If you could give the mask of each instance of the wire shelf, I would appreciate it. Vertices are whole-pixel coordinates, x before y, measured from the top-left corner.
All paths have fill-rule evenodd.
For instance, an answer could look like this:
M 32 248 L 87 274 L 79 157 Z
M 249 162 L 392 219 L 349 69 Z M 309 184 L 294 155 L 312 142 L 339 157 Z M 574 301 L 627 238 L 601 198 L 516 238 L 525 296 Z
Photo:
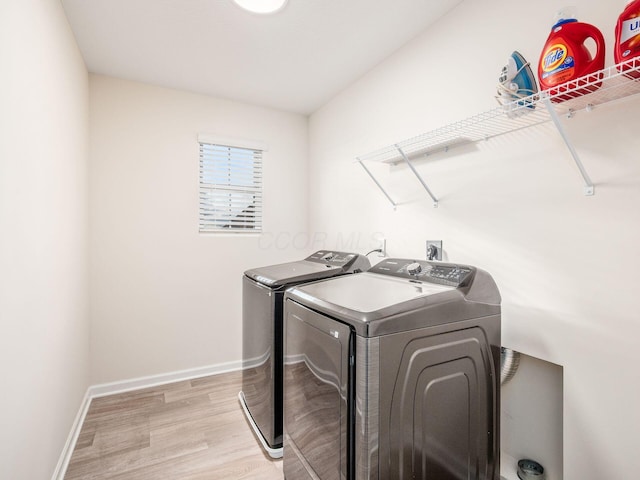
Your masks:
M 576 152 L 568 138 L 559 119 L 562 115 L 570 118 L 579 111 L 589 111 L 598 106 L 618 101 L 640 93 L 640 56 L 547 90 L 514 101 L 454 123 L 436 129 L 360 156 L 356 159 L 382 191 L 395 208 L 396 203 L 367 167 L 364 162 L 379 162 L 393 164 L 406 162 L 434 202 L 434 206 L 438 206 L 438 201 L 410 161 L 422 156 L 427 156 L 436 152 L 447 151 L 456 147 L 475 143 L 552 121 L 563 138 L 584 180 L 584 195 L 594 195 L 594 187 Z
M 512 102 L 391 145 L 358 157 L 358 161 L 370 161 L 390 163 L 400 163 L 404 160 L 398 150 L 399 146 L 410 159 L 438 151 L 446 151 L 457 146 L 483 141 L 502 135 L 548 122 L 552 120 L 545 98 L 550 100 L 557 114 L 570 116 L 582 110 L 590 110 L 595 107 L 640 93 L 640 57 L 633 59 L 566 83 L 554 88 Z M 629 78 L 633 74 L 639 78 Z

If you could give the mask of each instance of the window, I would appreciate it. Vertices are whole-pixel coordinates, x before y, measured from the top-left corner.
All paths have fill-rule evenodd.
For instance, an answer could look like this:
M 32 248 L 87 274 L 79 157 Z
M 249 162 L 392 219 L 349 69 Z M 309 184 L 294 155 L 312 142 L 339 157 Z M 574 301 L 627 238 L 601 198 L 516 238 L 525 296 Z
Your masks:
M 215 139 L 209 139 L 201 134 L 198 139 L 200 144 L 199 165 L 199 232 L 258 232 L 262 230 L 262 154 L 266 147 L 246 144 L 239 146 L 246 142 L 226 141 Z

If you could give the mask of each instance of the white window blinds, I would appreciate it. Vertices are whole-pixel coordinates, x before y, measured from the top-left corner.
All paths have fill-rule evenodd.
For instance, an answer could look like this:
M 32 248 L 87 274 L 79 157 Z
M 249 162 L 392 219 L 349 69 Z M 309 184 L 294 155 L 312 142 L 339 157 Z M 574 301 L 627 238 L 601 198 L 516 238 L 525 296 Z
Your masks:
M 248 148 L 199 141 L 200 146 L 199 181 L 199 232 L 256 232 L 262 230 L 262 149 Z

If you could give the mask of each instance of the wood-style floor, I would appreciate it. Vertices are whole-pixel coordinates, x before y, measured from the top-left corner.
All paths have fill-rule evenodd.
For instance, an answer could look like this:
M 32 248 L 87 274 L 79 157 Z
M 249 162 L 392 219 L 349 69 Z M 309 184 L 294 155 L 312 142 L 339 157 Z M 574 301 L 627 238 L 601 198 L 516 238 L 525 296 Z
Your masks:
M 213 480 L 217 479 L 234 480 L 283 480 L 281 460 L 274 461 L 264 454 L 243 414 L 237 395 L 241 388 L 241 372 L 233 372 L 94 399 L 91 403 L 65 476 L 65 480 Z

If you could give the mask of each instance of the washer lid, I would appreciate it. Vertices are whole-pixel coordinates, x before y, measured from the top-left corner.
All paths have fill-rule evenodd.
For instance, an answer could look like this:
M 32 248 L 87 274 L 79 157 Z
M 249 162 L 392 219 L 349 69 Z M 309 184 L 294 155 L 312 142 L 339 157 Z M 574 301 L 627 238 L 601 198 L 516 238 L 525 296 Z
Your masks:
M 342 277 L 335 279 L 330 282 L 321 282 L 299 287 L 296 291 L 296 295 L 300 298 L 313 302 L 319 301 L 333 304 L 341 308 L 362 313 L 370 313 L 380 311 L 390 307 L 399 305 L 417 298 L 454 290 L 454 287 L 432 283 L 414 281 L 366 272 L 359 275 Z
M 253 269 L 246 271 L 245 275 L 262 284 L 271 288 L 276 288 L 288 285 L 296 284 L 333 277 L 339 274 L 344 270 L 341 267 L 328 265 L 301 260 L 301 261 L 286 263 Z
M 322 250 L 314 253 L 303 260 L 252 269 L 245 272 L 246 276 L 270 288 L 274 289 L 333 277 L 345 273 L 355 273 L 368 269 L 371 265 L 365 256 L 353 253 Z

